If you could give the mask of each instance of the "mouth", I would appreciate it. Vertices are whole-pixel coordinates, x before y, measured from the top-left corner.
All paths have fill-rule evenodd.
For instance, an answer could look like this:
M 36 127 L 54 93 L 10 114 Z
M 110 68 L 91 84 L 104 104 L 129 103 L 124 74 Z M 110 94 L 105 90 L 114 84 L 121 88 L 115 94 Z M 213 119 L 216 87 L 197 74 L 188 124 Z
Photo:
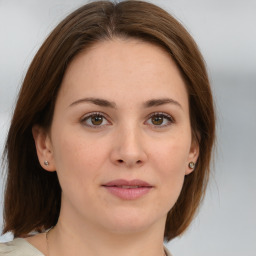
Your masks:
M 140 180 L 130 180 L 132 181 L 124 180 L 114 180 L 102 185 L 105 189 L 113 195 L 123 200 L 133 200 L 138 199 L 144 196 L 148 193 L 150 192 L 153 187 L 152 185 L 144 181 Z
M 131 189 L 143 187 L 144 186 L 115 186 L 115 185 L 112 187 L 116 187 L 126 189 Z

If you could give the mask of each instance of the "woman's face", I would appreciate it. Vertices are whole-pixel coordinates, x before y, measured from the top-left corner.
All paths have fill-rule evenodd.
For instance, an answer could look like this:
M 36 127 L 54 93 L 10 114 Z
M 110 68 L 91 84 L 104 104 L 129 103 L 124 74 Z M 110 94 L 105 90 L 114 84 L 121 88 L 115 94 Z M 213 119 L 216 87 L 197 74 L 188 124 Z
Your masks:
M 43 167 L 50 171 L 56 169 L 62 189 L 62 205 L 60 218 L 89 224 L 99 228 L 121 233 L 138 231 L 153 227 L 164 227 L 165 222 L 168 211 L 173 207 L 180 193 L 185 176 L 191 172 L 188 166 L 190 161 L 196 161 L 198 154 L 198 146 L 191 141 L 191 133 L 188 98 L 184 82 L 173 60 L 164 50 L 152 44 L 132 39 L 128 40 L 115 39 L 98 43 L 91 48 L 77 56 L 67 69 L 57 99 L 51 129 L 45 140 L 45 148 L 39 156 L 41 161 L 48 160 L 51 164 Z

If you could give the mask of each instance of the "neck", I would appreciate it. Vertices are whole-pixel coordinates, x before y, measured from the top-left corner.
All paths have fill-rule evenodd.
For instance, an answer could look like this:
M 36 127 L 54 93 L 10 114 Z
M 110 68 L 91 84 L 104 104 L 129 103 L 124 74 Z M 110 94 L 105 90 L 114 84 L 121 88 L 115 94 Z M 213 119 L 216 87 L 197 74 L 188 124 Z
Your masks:
M 94 256 L 98 255 L 111 256 L 126 256 L 130 255 L 137 256 L 155 256 L 164 255 L 163 242 L 163 236 L 164 224 L 161 229 L 158 224 L 146 230 L 135 232 L 125 233 L 123 234 L 111 232 L 96 228 L 89 224 L 81 225 L 77 227 L 73 225 L 67 225 L 71 223 L 63 223 L 60 218 L 58 223 L 54 229 L 52 229 L 48 237 L 49 241 L 49 256 L 62 255 L 75 255 L 79 256 L 86 255 Z

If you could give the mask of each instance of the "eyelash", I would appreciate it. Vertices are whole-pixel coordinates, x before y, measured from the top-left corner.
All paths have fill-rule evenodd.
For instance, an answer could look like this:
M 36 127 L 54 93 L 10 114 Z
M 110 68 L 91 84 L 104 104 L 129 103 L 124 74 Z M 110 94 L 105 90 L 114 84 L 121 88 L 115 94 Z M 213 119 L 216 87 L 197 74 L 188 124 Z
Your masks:
M 155 128 L 164 128 L 174 123 L 175 122 L 174 118 L 170 115 L 166 113 L 160 112 L 155 112 L 151 114 L 147 117 L 147 121 L 153 118 L 154 117 L 160 117 L 168 121 L 167 122 L 167 123 L 163 125 L 161 124 L 162 125 L 157 125 L 151 124 L 151 126 L 153 126 Z
M 97 129 L 111 124 L 110 120 L 109 122 L 109 118 L 105 113 L 99 112 L 91 112 L 93 113 L 89 113 L 82 117 L 81 122 L 82 123 L 86 126 Z M 149 125 L 155 128 L 163 128 L 170 125 L 175 122 L 175 121 L 172 116 L 166 113 L 160 112 L 155 112 L 147 116 L 146 122 L 154 117 L 160 117 L 168 121 L 167 122 L 167 123 L 163 125 L 162 124 L 158 125 L 150 124 Z M 101 125 L 103 124 L 96 125 L 86 123 L 86 121 L 94 117 L 100 117 L 107 121 L 109 123 Z
M 81 123 L 82 123 L 86 126 L 93 128 L 103 128 L 101 127 L 105 126 L 109 125 L 109 123 L 111 124 L 109 120 L 107 119 L 110 119 L 106 117 L 107 115 L 101 112 L 91 112 L 93 113 L 89 113 L 82 117 L 84 118 L 81 119 Z M 107 120 L 108 124 L 100 125 L 102 124 L 98 125 L 88 124 L 85 122 L 91 118 L 93 117 L 101 117 L 105 120 Z

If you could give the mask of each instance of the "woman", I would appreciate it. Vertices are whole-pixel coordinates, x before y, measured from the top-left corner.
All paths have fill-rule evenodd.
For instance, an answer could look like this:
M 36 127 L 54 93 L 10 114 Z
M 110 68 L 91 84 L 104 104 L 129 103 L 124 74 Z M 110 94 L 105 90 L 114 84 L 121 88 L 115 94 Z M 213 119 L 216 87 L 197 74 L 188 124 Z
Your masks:
M 146 2 L 134 1 L 125 1 L 116 4 L 106 1 L 99 1 L 83 6 L 71 14 L 56 27 L 38 51 L 28 71 L 21 89 L 7 139 L 5 155 L 8 165 L 8 175 L 5 195 L 4 214 L 5 224 L 3 233 L 10 231 L 14 233 L 14 241 L 0 245 L 0 255 L 120 255 L 157 256 L 170 254 L 163 246 L 163 240 L 169 241 L 184 232 L 190 224 L 203 197 L 208 179 L 211 153 L 215 135 L 215 121 L 212 97 L 204 62 L 196 45 L 186 30 L 171 16 L 160 8 Z

